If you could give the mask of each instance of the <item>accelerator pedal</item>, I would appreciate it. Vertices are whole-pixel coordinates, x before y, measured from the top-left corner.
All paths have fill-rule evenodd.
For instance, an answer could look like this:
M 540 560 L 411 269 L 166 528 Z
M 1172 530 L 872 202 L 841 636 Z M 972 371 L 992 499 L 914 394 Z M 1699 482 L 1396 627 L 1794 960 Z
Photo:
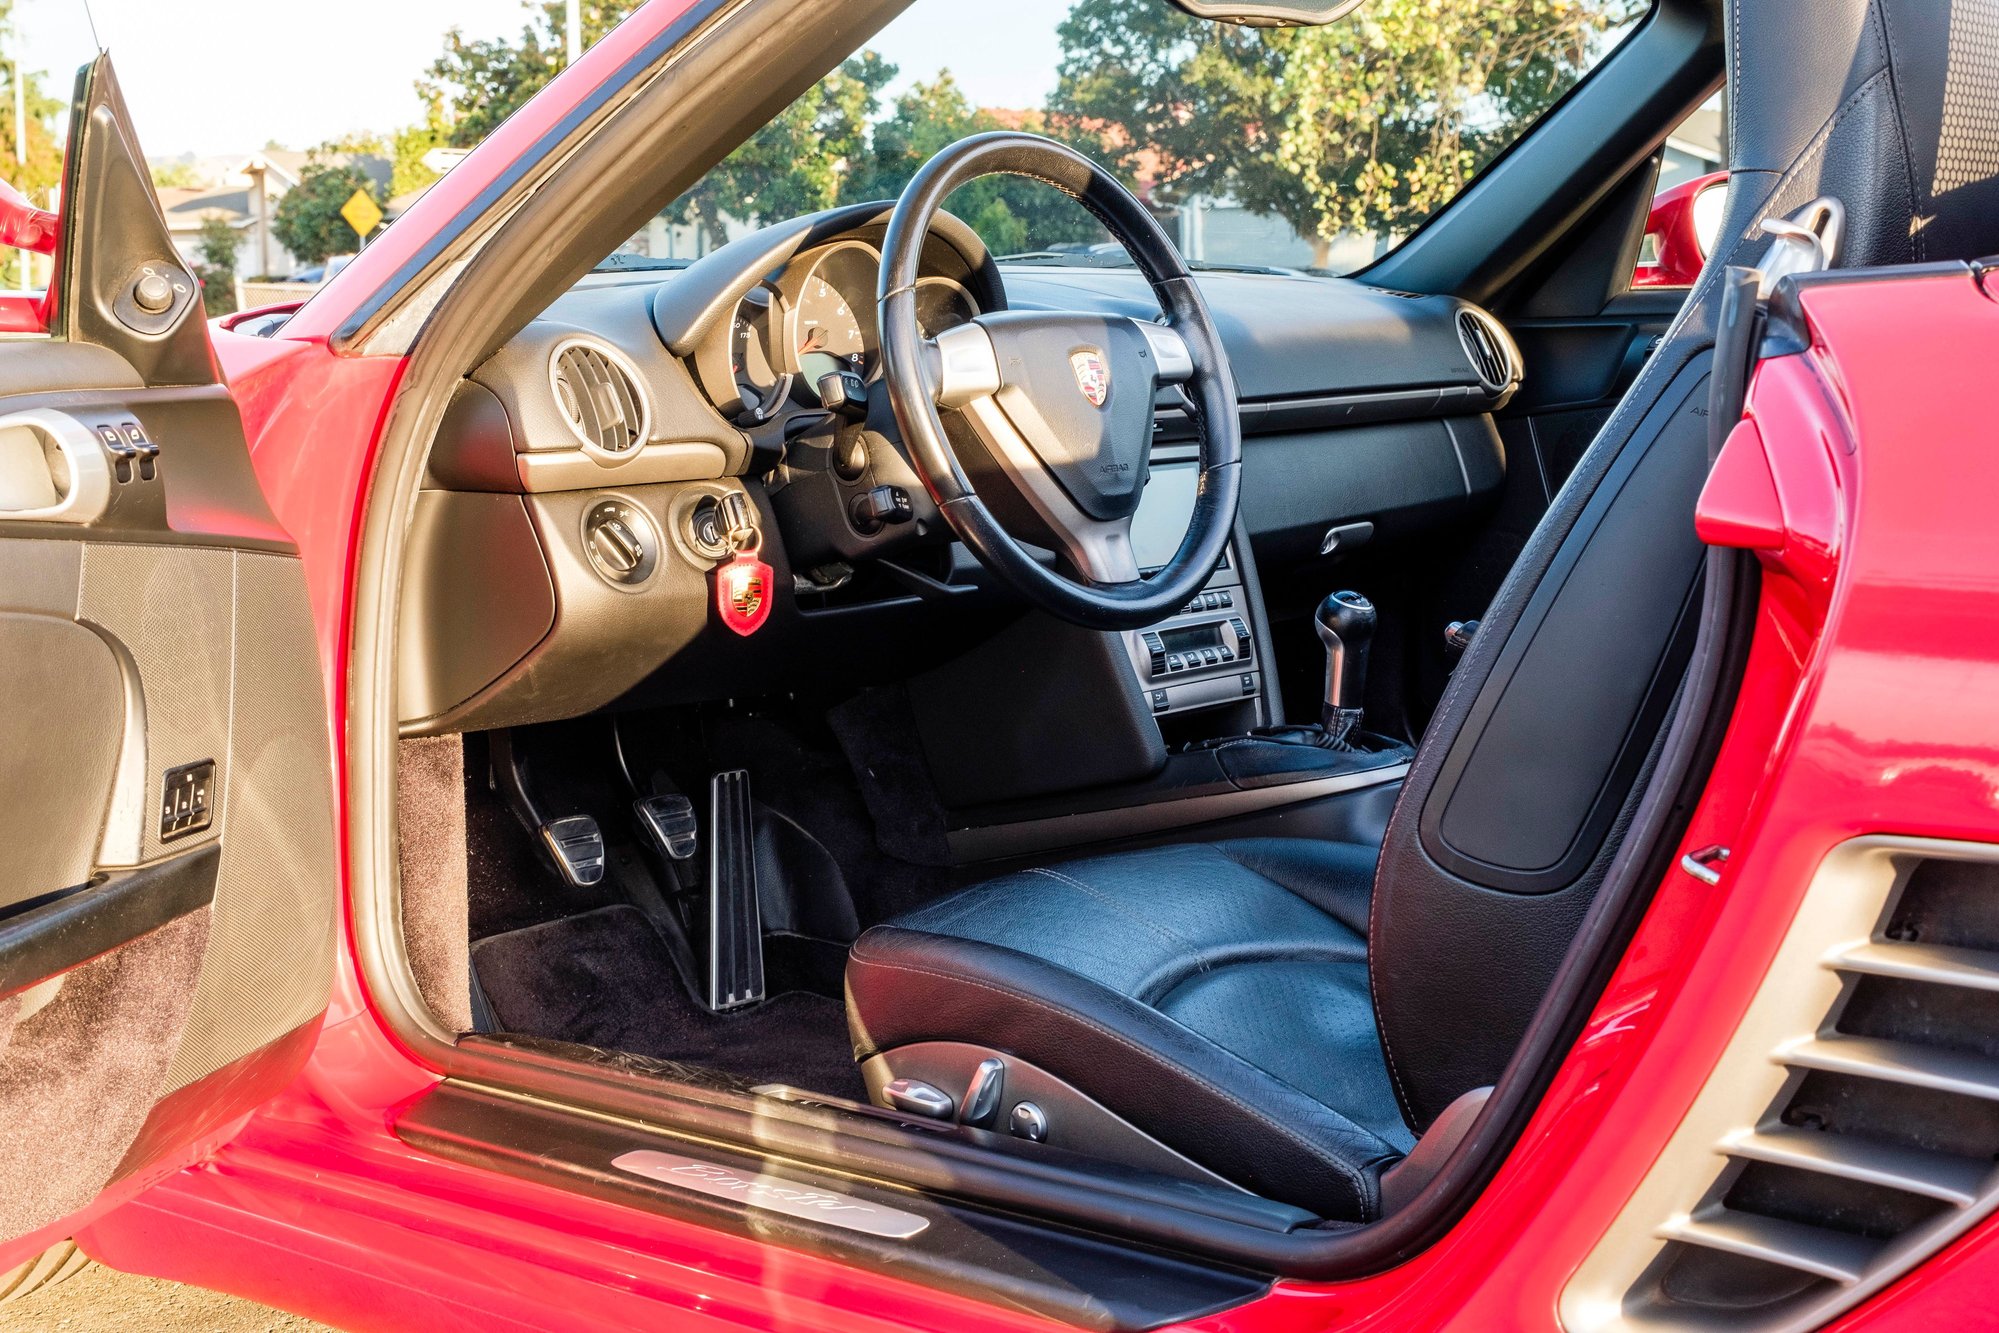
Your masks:
M 717 773 L 712 777 L 709 852 L 708 1007 L 720 1012 L 760 1001 L 766 997 L 760 911 L 752 831 L 752 812 L 749 773 L 741 769 Z

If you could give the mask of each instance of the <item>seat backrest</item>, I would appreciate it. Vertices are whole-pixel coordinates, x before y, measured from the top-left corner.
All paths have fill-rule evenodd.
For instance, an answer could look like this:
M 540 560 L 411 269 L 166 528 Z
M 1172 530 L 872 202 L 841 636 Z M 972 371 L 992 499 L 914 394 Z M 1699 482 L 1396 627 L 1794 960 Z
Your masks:
M 1847 210 L 1842 267 L 1974 258 L 1999 251 L 1999 0 L 1726 0 L 1731 179 L 1723 239 L 1666 339 L 1556 498 L 1486 613 L 1426 733 L 1387 832 L 1374 892 L 1369 949 L 1377 1019 L 1404 1114 L 1420 1130 L 1463 1092 L 1495 1081 L 1518 1042 L 1605 875 L 1644 786 L 1692 648 L 1703 554 L 1691 517 L 1707 468 L 1707 386 L 1725 265 L 1754 263 L 1768 245 L 1757 224 L 1828 194 Z

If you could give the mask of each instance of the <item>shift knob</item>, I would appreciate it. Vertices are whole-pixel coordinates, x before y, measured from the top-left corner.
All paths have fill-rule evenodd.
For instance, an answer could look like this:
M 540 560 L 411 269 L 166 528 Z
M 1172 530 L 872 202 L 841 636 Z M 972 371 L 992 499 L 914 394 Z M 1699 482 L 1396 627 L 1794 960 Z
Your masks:
M 1362 706 L 1370 645 L 1376 622 L 1376 612 L 1371 602 L 1359 592 L 1344 590 L 1332 593 L 1319 604 L 1314 617 L 1316 631 L 1327 651 L 1327 667 L 1322 719 L 1327 731 L 1344 736 L 1358 721 Z

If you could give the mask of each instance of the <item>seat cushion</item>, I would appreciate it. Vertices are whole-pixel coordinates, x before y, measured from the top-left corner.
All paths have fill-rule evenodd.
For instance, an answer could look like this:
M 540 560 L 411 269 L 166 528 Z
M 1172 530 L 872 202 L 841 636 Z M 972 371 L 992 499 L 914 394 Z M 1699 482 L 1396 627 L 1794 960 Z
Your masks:
M 964 1041 L 1001 1050 L 1061 1077 L 1168 1146 L 1254 1191 L 1345 1219 L 1368 1220 L 1378 1206 L 1378 1175 L 1411 1147 L 1381 1051 L 1368 987 L 1365 931 L 1376 853 L 1371 846 L 1269 839 L 1157 848 L 1027 870 L 975 886 L 865 933 L 852 951 L 847 972 L 850 1022 L 860 1060 L 917 1041 Z

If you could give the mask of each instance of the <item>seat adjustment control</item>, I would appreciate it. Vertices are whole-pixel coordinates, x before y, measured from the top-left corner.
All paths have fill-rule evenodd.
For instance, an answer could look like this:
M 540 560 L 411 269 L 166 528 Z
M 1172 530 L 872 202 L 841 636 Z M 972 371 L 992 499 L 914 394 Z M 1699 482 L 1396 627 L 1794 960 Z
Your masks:
M 882 1087 L 882 1096 L 891 1108 L 910 1114 L 933 1119 L 950 1119 L 955 1105 L 950 1096 L 929 1083 L 907 1078 L 896 1078 Z
M 997 1058 L 987 1058 L 978 1065 L 965 1094 L 959 1120 L 961 1124 L 978 1128 L 990 1128 L 996 1120 L 1003 1092 L 1005 1077 L 1005 1063 Z
M 1033 1142 L 1042 1142 L 1046 1140 L 1049 1126 L 1046 1115 L 1035 1103 L 1024 1101 L 1015 1105 L 1009 1117 L 1009 1130 L 1016 1137 Z

